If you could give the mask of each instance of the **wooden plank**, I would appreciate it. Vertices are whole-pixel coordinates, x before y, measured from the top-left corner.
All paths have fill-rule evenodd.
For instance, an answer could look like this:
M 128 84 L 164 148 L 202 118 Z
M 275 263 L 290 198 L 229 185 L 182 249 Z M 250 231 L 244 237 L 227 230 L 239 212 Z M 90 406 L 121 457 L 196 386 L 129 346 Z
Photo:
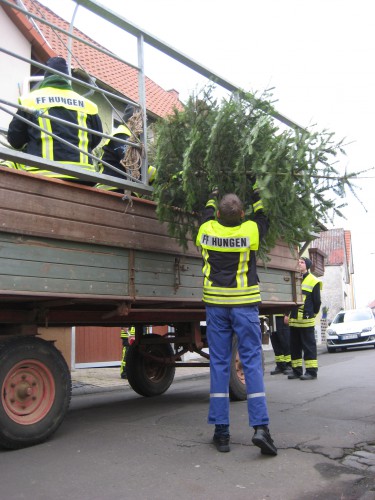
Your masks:
M 14 235 L 7 235 L 4 242 L 3 233 L 0 233 L 0 289 L 3 293 L 7 291 L 57 293 L 65 294 L 106 295 L 128 295 L 129 272 L 127 268 L 128 262 L 128 252 L 122 249 L 122 255 L 114 254 L 109 247 L 97 247 L 92 245 L 33 238 L 21 238 Z M 114 249 L 117 254 L 120 249 Z
M 82 203 L 82 199 L 78 202 L 70 202 L 33 194 L 23 194 L 22 198 L 21 213 L 28 213 L 55 219 L 60 223 L 64 220 L 72 222 L 82 222 L 99 226 L 116 228 L 121 229 L 133 230 L 139 227 L 140 231 L 152 235 L 159 234 L 164 236 L 168 236 L 167 227 L 159 222 L 155 217 L 148 217 L 135 213 L 134 207 L 127 210 L 125 203 L 120 200 L 116 207 L 108 208 L 104 206 L 98 207 L 89 206 Z M 19 198 L 15 197 L 13 192 L 5 191 L 0 189 L 0 207 L 4 210 L 11 210 L 16 214 L 20 211 Z
M 0 269 L 2 269 L 0 276 L 4 277 L 8 276 L 12 277 L 21 276 L 20 271 L 24 277 L 33 278 L 39 278 L 43 277 L 47 279 L 61 279 L 67 281 L 105 282 L 110 283 L 128 283 L 128 271 L 120 268 L 105 268 L 85 266 L 76 266 L 61 264 L 56 264 L 48 262 L 35 262 L 31 261 L 7 260 L 0 259 Z
M 14 260 L 29 260 L 41 263 L 52 263 L 100 268 L 107 267 L 115 269 L 127 269 L 128 259 L 128 251 L 123 249 L 112 247 L 97 246 L 80 244 L 58 240 L 51 240 L 43 238 L 24 237 L 0 232 L 0 258 Z
M 86 242 L 94 243 L 100 245 L 116 246 L 126 248 L 142 249 L 146 248 L 155 252 L 164 252 L 176 255 L 183 254 L 183 251 L 176 241 L 169 237 L 156 234 L 151 236 L 143 236 L 140 229 L 128 230 L 117 228 L 89 225 L 85 222 L 75 222 L 67 220 L 51 218 L 18 212 L 17 217 L 11 211 L 1 210 L 0 215 L 3 221 L 1 231 L 14 232 L 20 234 L 62 239 L 67 241 Z M 193 254 L 197 254 L 197 250 L 194 248 Z
M 175 273 L 156 273 L 138 272 L 136 275 L 135 285 L 138 290 L 140 286 L 163 287 L 169 287 L 173 293 L 174 287 L 179 288 L 183 287 L 188 288 L 202 288 L 203 281 L 201 277 L 196 277 L 180 275 L 180 279 L 177 284 L 175 280 Z
M 122 195 L 115 196 L 111 193 L 97 190 L 44 179 L 34 175 L 23 175 L 19 172 L 8 169 L 0 169 L 0 214 L 2 222 L 2 230 L 12 232 L 78 241 L 90 241 L 106 245 L 140 248 L 181 254 L 185 253 L 175 239 L 169 238 L 167 225 L 159 222 L 155 212 L 155 204 L 146 200 L 133 199 L 133 206 L 126 205 L 122 200 Z M 196 254 L 195 245 L 190 241 L 190 253 Z
M 0 264 L 2 271 L 0 278 L 0 287 L 2 291 L 37 292 L 56 294 L 68 294 L 129 296 L 128 284 L 129 280 L 128 251 L 123 249 L 55 240 L 41 239 L 30 237 L 21 237 L 0 232 Z M 202 290 L 201 258 L 186 258 L 178 259 L 180 272 L 176 278 L 175 257 L 171 255 L 141 251 L 135 253 L 134 269 L 135 275 L 135 296 L 142 301 L 146 297 L 193 299 L 201 298 Z M 279 294 L 290 299 L 292 295 L 292 280 L 289 273 L 282 270 L 268 268 L 259 270 L 260 286 L 273 300 L 281 300 L 273 295 Z
M 92 297 L 105 295 L 110 296 L 127 296 L 127 283 L 113 283 L 106 281 L 96 281 L 78 280 L 56 279 L 45 277 L 13 276 L 15 277 L 5 276 L 0 276 L 0 282 L 1 292 L 6 294 L 7 290 L 13 291 L 16 290 L 23 293 L 30 292 L 43 292 L 51 294 L 65 294 L 76 295 L 83 294 L 87 296 L 91 295 Z
M 0 167 L 0 215 L 4 231 L 77 241 L 92 242 L 98 244 L 159 252 L 196 257 L 199 253 L 192 241 L 187 250 L 183 251 L 177 241 L 168 236 L 167 224 L 162 224 L 158 221 L 155 209 L 156 205 L 151 201 L 134 198 L 132 207 L 125 205 L 120 194 L 106 192 L 63 182 L 58 180 L 50 180 L 37 176 Z M 293 255 L 286 243 L 280 243 L 268 254 L 271 259 L 266 265 L 274 268 L 296 270 L 297 253 Z
M 267 272 L 258 269 L 258 276 L 261 283 L 292 283 L 292 279 L 291 272 L 287 270 L 273 269 L 268 269 Z

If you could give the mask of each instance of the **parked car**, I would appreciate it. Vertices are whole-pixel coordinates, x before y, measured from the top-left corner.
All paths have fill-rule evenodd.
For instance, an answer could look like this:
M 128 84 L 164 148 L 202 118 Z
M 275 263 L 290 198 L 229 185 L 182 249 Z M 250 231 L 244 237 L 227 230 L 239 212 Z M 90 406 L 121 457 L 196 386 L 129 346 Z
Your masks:
M 345 349 L 354 347 L 375 346 L 375 318 L 371 308 L 361 308 L 363 309 L 342 310 L 336 315 L 326 332 L 326 344 L 328 352 L 335 352 L 337 348 Z

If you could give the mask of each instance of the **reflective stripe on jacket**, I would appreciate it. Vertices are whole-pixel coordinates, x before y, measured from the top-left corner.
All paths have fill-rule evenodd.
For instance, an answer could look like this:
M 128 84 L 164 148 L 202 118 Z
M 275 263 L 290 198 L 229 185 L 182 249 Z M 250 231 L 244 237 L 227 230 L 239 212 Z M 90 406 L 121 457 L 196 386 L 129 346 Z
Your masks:
M 128 127 L 126 125 L 122 124 L 116 128 L 112 134 L 113 137 L 124 135 L 130 137 L 132 134 Z M 107 139 L 103 145 L 103 147 L 108 145 L 108 144 L 114 139 L 111 138 Z M 120 143 L 117 144 L 122 147 L 126 146 L 126 144 Z M 128 137 L 124 137 L 125 140 Z
M 27 129 L 27 136 L 25 136 L 26 148 L 27 153 L 64 164 L 75 165 L 90 171 L 94 172 L 95 168 L 91 160 L 86 153 L 91 153 L 93 148 L 101 141 L 97 137 L 93 138 L 93 134 L 79 128 L 70 127 L 68 123 L 60 123 L 50 118 L 55 117 L 72 123 L 80 127 L 93 129 L 102 132 L 101 124 L 96 104 L 70 89 L 45 86 L 19 98 L 20 105 L 30 109 L 29 113 L 19 111 L 20 115 L 25 117 L 43 129 L 39 130 L 31 125 L 24 125 Z M 72 176 L 59 174 L 30 165 L 22 166 L 24 170 L 56 178 L 72 178 Z M 74 149 L 54 138 L 46 132 L 52 133 L 81 150 Z M 13 137 L 18 131 L 12 129 L 13 120 L 7 137 Z
M 238 226 L 232 227 L 224 226 L 215 220 L 209 220 L 200 227 L 196 241 L 197 246 L 201 247 L 204 261 L 203 272 L 204 277 L 203 294 L 203 301 L 209 304 L 230 306 L 256 304 L 261 301 L 260 293 L 256 271 L 255 252 L 259 247 L 259 232 L 257 223 L 253 221 L 247 221 Z
M 134 336 L 135 334 L 135 327 L 133 326 L 127 329 L 121 329 L 120 336 L 122 338 L 128 338 L 130 336 Z
M 303 297 L 303 304 L 293 310 L 290 316 L 289 323 L 289 327 L 308 327 L 315 326 L 315 317 L 320 308 L 320 304 L 314 304 L 313 297 L 313 289 L 318 283 L 321 290 L 323 286 L 321 281 L 309 272 L 303 279 L 301 286 Z

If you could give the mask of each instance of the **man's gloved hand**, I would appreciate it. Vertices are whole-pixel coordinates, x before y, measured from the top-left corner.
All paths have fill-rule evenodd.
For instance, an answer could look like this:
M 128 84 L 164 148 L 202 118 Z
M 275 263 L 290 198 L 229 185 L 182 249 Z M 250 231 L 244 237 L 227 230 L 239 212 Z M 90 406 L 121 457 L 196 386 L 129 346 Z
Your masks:
M 249 181 L 253 189 L 254 190 L 258 188 L 256 177 L 252 172 L 247 172 L 246 175 L 246 177 Z
M 219 195 L 219 188 L 217 187 L 213 187 L 210 194 L 209 193 L 209 198 L 212 199 L 217 199 Z

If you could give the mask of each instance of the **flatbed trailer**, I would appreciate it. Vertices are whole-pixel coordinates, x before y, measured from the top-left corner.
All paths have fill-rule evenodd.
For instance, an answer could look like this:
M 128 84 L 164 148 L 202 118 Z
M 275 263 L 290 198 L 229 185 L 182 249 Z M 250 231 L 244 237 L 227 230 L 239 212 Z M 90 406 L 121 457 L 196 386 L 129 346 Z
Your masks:
M 205 311 L 202 301 L 201 255 L 191 240 L 186 251 L 168 234 L 167 225 L 158 221 L 154 202 L 136 197 L 125 201 L 122 195 L 6 168 L 0 167 L 0 378 L 1 394 L 0 417 L 0 445 L 9 448 L 20 448 L 44 441 L 60 426 L 68 409 L 71 396 L 71 382 L 70 371 L 62 355 L 52 343 L 38 337 L 38 328 L 61 326 L 114 326 L 135 325 L 135 339 L 128 351 L 127 368 L 129 385 L 142 396 L 156 396 L 165 392 L 172 383 L 177 366 L 203 366 L 200 362 L 183 363 L 182 356 L 188 352 L 197 352 L 209 361 L 204 325 Z M 286 244 L 280 243 L 271 252 L 266 267 L 259 262 L 258 271 L 263 301 L 259 311 L 263 314 L 277 313 L 301 301 L 300 281 L 296 269 L 296 258 Z M 234 344 L 230 391 L 233 400 L 247 397 L 237 352 Z M 170 333 L 161 336 L 147 333 L 147 325 L 168 325 Z
M 157 396 L 164 393 L 173 381 L 176 368 L 187 365 L 182 360 L 185 353 L 194 352 L 209 360 L 205 330 L 205 310 L 202 301 L 201 255 L 191 240 L 185 250 L 168 234 L 167 225 L 157 221 L 155 202 L 135 197 L 125 201 L 122 195 L 7 168 L 0 166 L 0 446 L 16 449 L 39 443 L 51 436 L 64 420 L 71 397 L 71 378 L 68 364 L 53 342 L 41 337 L 47 328 L 74 326 L 135 326 L 135 340 L 127 351 L 127 372 L 129 385 L 142 396 Z M 147 179 L 147 118 L 157 119 L 172 112 L 172 106 L 149 108 L 151 90 L 144 69 L 144 44 L 148 45 L 233 93 L 242 93 L 241 89 L 125 19 L 92 0 L 76 0 L 76 4 L 135 37 L 137 43 L 138 65 L 129 65 L 115 54 L 116 65 L 120 61 L 124 71 L 137 72 L 138 92 L 123 92 L 104 77 L 86 80 L 91 71 L 73 65 L 72 84 L 79 93 L 90 92 L 111 135 L 115 116 L 127 104 L 138 103 L 142 114 L 145 134 L 142 140 L 145 153 L 140 167 L 141 179 Z M 51 23 L 19 3 L 0 0 L 1 7 L 9 18 L 10 34 L 16 26 L 30 44 L 30 52 L 10 38 L 5 47 L 0 47 L 4 63 L 10 67 L 9 56 L 16 61 L 15 69 L 26 63 L 24 79 L 47 69 L 43 63 L 51 54 L 46 48 L 59 42 L 52 29 L 42 29 Z M 259 310 L 263 316 L 281 312 L 301 301 L 300 281 L 296 268 L 297 249 L 293 252 L 285 243 L 279 242 L 271 252 L 266 267 L 259 261 L 258 272 L 263 302 Z M 60 164 L 0 146 L 0 159 L 112 186 L 150 196 L 153 190 L 148 184 L 126 176 L 122 178 L 94 174 L 71 165 Z M 97 44 L 93 45 L 74 28 L 75 9 L 69 31 L 63 30 L 75 60 L 77 49 L 90 60 L 110 56 L 109 52 Z M 230 385 L 230 398 L 240 400 L 247 397 L 241 365 L 234 340 Z M 2 97 L 3 111 L 19 107 L 11 93 Z M 162 335 L 148 334 L 149 326 L 167 325 L 169 333 Z M 277 112 L 272 115 L 287 126 L 301 128 Z M 190 362 L 188 366 L 202 366 L 201 362 Z M 104 141 L 111 136 L 102 133 Z M 60 34 L 60 22 L 55 26 Z

